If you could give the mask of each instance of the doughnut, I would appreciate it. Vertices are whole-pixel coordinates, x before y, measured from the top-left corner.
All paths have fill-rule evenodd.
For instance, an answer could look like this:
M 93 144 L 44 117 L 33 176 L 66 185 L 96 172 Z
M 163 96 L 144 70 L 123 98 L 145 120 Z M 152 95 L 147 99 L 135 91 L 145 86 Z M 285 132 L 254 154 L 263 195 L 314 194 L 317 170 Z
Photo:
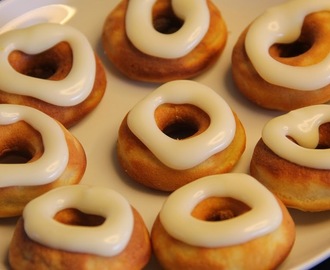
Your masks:
M 80 269 L 84 270 L 91 269 L 142 269 L 150 259 L 151 249 L 149 234 L 142 218 L 136 209 L 131 206 L 123 196 L 113 190 L 100 187 L 93 187 L 85 185 L 76 185 L 56 188 L 31 201 L 24 210 L 23 215 L 17 223 L 9 249 L 9 262 L 12 269 Z
M 261 138 L 256 144 L 250 165 L 250 170 L 251 174 L 275 194 L 288 207 L 311 212 L 330 210 L 330 167 L 329 163 L 330 155 L 330 105 L 322 105 L 310 106 L 294 110 L 290 112 L 272 119 L 264 126 Z
M 215 63 L 224 49 L 227 39 L 227 30 L 225 22 L 218 8 L 209 0 L 156 0 L 142 1 L 136 0 L 122 0 L 109 14 L 104 23 L 102 41 L 106 56 L 117 70 L 130 79 L 140 81 L 162 83 L 174 80 L 192 78 L 205 71 Z
M 122 169 L 136 182 L 153 189 L 165 191 L 172 191 L 194 180 L 206 175 L 228 172 L 235 166 L 245 149 L 246 139 L 244 127 L 236 115 L 225 101 L 214 91 L 210 88 L 197 82 L 186 80 L 178 80 L 163 84 L 135 105 L 132 109 L 124 118 L 119 128 L 117 144 L 117 156 Z
M 60 186 L 78 184 L 83 176 L 86 168 L 86 156 L 83 148 L 79 142 L 64 126 L 54 119 L 40 111 L 31 107 L 21 105 L 5 104 L 0 104 L 0 202 L 0 217 L 8 217 L 21 215 L 23 209 L 29 201 L 53 188 Z
M 255 269 L 256 265 L 260 269 L 274 269 L 283 262 L 290 252 L 295 240 L 295 225 L 289 213 L 283 203 L 279 200 L 259 182 L 247 174 L 237 173 L 230 173 L 226 174 L 206 176 L 188 184 L 173 192 L 164 203 L 152 227 L 151 238 L 154 253 L 159 262 L 164 269 Z
M 330 57 L 330 31 L 328 26 L 330 22 L 330 4 L 328 0 L 313 1 L 305 0 L 291 0 L 268 10 L 254 21 L 243 31 L 233 49 L 232 56 L 232 73 L 234 82 L 238 89 L 247 99 L 261 107 L 285 112 L 307 106 L 325 103 L 330 100 L 330 79 L 329 75 Z
M 76 124 L 99 104 L 104 94 L 106 86 L 106 79 L 104 69 L 100 60 L 93 51 L 87 39 L 77 30 L 68 26 L 51 23 L 42 23 L 25 28 L 12 30 L 0 35 L 0 67 L 2 71 L 0 75 L 0 103 L 24 105 L 32 107 L 42 111 L 59 121 L 67 128 Z

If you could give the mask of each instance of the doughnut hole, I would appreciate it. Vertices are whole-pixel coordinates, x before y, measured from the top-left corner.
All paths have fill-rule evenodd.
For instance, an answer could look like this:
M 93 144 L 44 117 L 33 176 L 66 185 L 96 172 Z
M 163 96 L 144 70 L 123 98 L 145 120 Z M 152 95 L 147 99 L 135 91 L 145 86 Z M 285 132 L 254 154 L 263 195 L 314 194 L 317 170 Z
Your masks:
M 105 219 L 104 217 L 97 215 L 85 213 L 77 209 L 73 208 L 68 208 L 60 211 L 55 214 L 54 219 L 59 222 L 67 225 L 82 226 L 89 227 L 93 227 L 101 225 L 104 223 Z
M 30 125 L 23 121 L 20 121 L 15 123 L 7 125 L 0 125 L 1 142 L 0 145 L 0 164 L 22 164 L 26 163 L 31 162 L 37 159 L 42 155 L 44 150 L 43 145 L 42 139 L 40 133 L 30 126 Z
M 311 47 L 312 45 L 310 42 L 302 40 L 298 40 L 294 42 L 289 44 L 274 44 L 270 49 L 270 55 L 274 58 L 286 58 L 295 57 L 303 54 L 308 51 Z
M 233 198 L 229 197 L 210 197 L 205 199 L 195 206 L 191 214 L 194 217 L 201 220 L 213 222 L 216 221 L 221 221 L 230 219 L 241 215 L 252 209 L 249 206 L 242 202 Z
M 171 1 L 168 1 L 158 0 L 154 6 L 153 9 L 153 25 L 155 29 L 156 30 L 161 33 L 166 34 L 170 34 L 175 32 L 179 30 L 183 24 L 183 21 L 175 15 L 172 8 Z
M 45 51 L 38 54 L 27 54 L 21 51 L 17 50 L 14 51 L 9 54 L 8 60 L 12 67 L 18 72 L 24 75 L 32 77 L 41 79 L 56 80 L 60 80 L 64 78 L 69 74 L 72 64 L 73 60 L 72 51 L 70 45 L 66 42 L 62 42 L 49 49 Z M 66 57 L 69 55 L 71 57 Z
M 195 136 L 205 131 L 209 127 L 210 123 L 210 119 L 208 115 L 204 111 L 197 107 L 193 105 L 189 104 L 170 104 L 166 103 L 159 106 L 155 111 L 155 119 L 158 126 L 161 131 L 168 136 L 174 139 L 180 140 Z

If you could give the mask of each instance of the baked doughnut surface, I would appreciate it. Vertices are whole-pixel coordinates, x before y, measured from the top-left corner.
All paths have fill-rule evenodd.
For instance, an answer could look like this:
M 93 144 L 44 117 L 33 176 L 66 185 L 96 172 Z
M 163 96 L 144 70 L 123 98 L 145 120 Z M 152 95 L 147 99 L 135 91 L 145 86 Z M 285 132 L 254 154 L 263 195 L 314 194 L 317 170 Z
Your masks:
M 330 210 L 330 171 L 327 165 L 330 154 L 329 149 L 330 123 L 330 105 L 315 105 L 295 110 L 287 114 L 275 118 L 268 122 L 264 128 L 262 136 L 255 147 L 250 166 L 251 175 L 257 179 L 267 187 L 288 207 L 312 212 Z M 314 121 L 307 121 L 312 118 Z
M 281 201 L 277 199 L 264 187 L 250 176 L 241 174 L 224 174 L 204 177 L 193 182 L 173 192 L 165 202 L 152 227 L 151 238 L 154 252 L 158 260 L 164 269 L 254 269 L 257 265 L 259 269 L 274 269 L 280 265 L 289 254 L 295 239 L 295 228 L 292 218 Z M 259 220 L 266 221 L 263 228 L 256 228 L 255 224 L 261 224 Z M 252 226 L 256 230 L 250 235 L 244 235 Z M 251 202 L 259 196 L 260 202 Z M 265 210 L 265 215 L 260 213 Z M 258 211 L 265 206 L 261 212 Z M 263 229 L 265 233 L 260 233 Z M 249 223 L 253 224 L 250 228 Z
M 93 51 L 87 39 L 78 31 L 68 26 L 49 23 L 35 25 L 22 29 L 18 29 L 7 32 L 0 36 L 0 45 L 4 48 L 0 56 L 0 64 L 3 71 L 0 84 L 0 103 L 24 105 L 33 107 L 44 112 L 59 121 L 67 128 L 76 124 L 96 107 L 103 97 L 106 87 L 106 78 L 103 66 L 99 58 Z
M 103 46 L 107 56 L 113 65 L 122 73 L 126 76 L 134 80 L 150 82 L 165 82 L 178 79 L 186 79 L 196 76 L 211 66 L 219 57 L 226 43 L 227 37 L 227 31 L 225 23 L 218 9 L 210 0 L 205 1 L 179 1 L 161 0 L 153 1 L 152 7 L 147 7 L 138 1 L 134 4 L 133 1 L 123 0 L 118 5 L 107 17 L 104 24 L 102 39 Z M 202 25 L 206 25 L 205 32 L 198 43 L 195 42 L 186 46 L 189 50 L 177 55 L 163 56 L 162 52 L 153 53 L 152 50 L 169 50 L 170 54 L 179 52 L 184 47 L 176 37 L 182 32 L 187 32 L 184 28 L 186 21 L 188 25 L 192 22 L 198 25 L 188 31 L 190 36 L 192 32 L 199 33 Z M 127 34 L 128 19 L 135 16 L 126 15 L 130 5 L 135 6 L 130 9 L 143 15 L 136 15 L 141 17 L 136 23 L 132 22 L 132 32 L 138 34 L 141 38 L 138 42 L 146 41 L 150 44 L 143 45 L 143 48 L 137 47 L 136 42 L 132 41 Z M 177 5 L 190 5 L 189 9 L 182 7 L 180 11 L 188 19 L 184 22 L 176 16 L 173 9 Z M 142 25 L 143 19 L 152 16 L 151 20 L 153 24 Z M 154 32 L 155 36 L 149 36 Z M 148 50 L 143 49 L 148 46 Z M 209 17 L 209 21 L 205 20 Z M 146 29 L 148 25 L 150 29 Z M 151 14 L 146 13 L 150 11 Z
M 154 91 L 134 107 L 123 120 L 118 132 L 117 153 L 121 168 L 135 181 L 153 189 L 168 191 L 172 191 L 196 179 L 206 175 L 228 172 L 235 166 L 245 149 L 246 138 L 244 128 L 236 115 L 232 111 L 224 100 L 211 89 L 196 82 L 183 80 L 166 83 Z
M 142 269 L 149 260 L 151 252 L 149 235 L 143 220 L 135 208 L 131 207 L 123 197 L 116 192 L 99 187 L 90 187 L 81 185 L 55 189 L 29 204 L 28 209 L 24 211 L 23 217 L 18 220 L 9 250 L 9 261 L 12 269 L 116 269 Z M 58 237 L 61 246 L 57 248 L 48 245 L 42 242 L 47 240 L 41 230 L 35 232 L 31 229 L 31 218 L 36 218 L 31 211 L 36 208 L 39 216 L 39 223 L 48 224 L 50 230 Z M 53 198 L 64 197 L 71 198 L 69 202 L 64 202 L 64 210 Z M 41 214 L 48 209 L 52 212 L 57 211 L 54 216 Z M 75 197 L 77 192 L 82 192 L 84 196 L 79 198 Z M 31 230 L 32 237 L 41 238 L 36 240 L 30 237 L 27 228 Z M 81 201 L 86 200 L 89 206 Z M 98 210 L 95 205 L 100 204 Z M 71 250 L 73 246 L 77 251 Z M 111 237 L 112 241 L 106 241 Z
M 85 171 L 86 165 L 86 158 L 84 150 L 79 141 L 65 128 L 58 122 L 42 112 L 27 106 L 4 104 L 0 104 L 1 115 L 0 120 L 0 168 L 1 172 L 0 183 L 0 217 L 6 217 L 17 216 L 21 214 L 23 209 L 28 202 L 38 196 L 56 187 L 66 185 L 71 185 L 79 183 Z
M 330 37 L 329 23 L 330 19 L 330 7 L 328 1 L 321 1 L 317 2 L 292 0 L 268 10 L 248 26 L 240 36 L 232 52 L 232 69 L 233 79 L 239 91 L 252 102 L 264 108 L 284 111 L 288 111 L 306 106 L 324 103 L 330 100 L 330 83 L 328 79 L 326 67 L 329 62 L 330 45 L 327 41 Z M 271 30 L 266 28 L 271 19 L 279 26 Z

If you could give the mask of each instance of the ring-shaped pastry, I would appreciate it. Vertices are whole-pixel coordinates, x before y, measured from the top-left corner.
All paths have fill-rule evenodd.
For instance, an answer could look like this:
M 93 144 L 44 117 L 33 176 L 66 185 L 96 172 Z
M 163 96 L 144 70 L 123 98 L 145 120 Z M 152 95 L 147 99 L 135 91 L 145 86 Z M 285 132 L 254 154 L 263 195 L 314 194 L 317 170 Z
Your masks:
M 330 32 L 328 27 L 330 20 L 330 6 L 328 1 L 292 0 L 269 9 L 248 26 L 239 37 L 233 49 L 232 56 L 232 69 L 233 79 L 239 91 L 252 102 L 264 108 L 284 111 L 288 111 L 307 106 L 324 103 L 330 100 L 329 68 L 330 58 L 330 46 L 326 40 L 330 38 Z
M 203 72 L 213 65 L 220 55 L 225 46 L 227 38 L 227 31 L 225 22 L 218 8 L 209 0 L 196 1 L 180 0 L 176 1 L 164 0 L 131 1 L 122 0 L 112 11 L 105 20 L 103 29 L 102 42 L 106 55 L 115 68 L 130 79 L 149 82 L 166 82 L 174 80 L 192 78 Z
M 295 238 L 295 229 L 293 221 L 285 206 L 265 187 L 249 175 L 237 173 L 214 175 L 201 178 L 180 188 L 169 195 L 153 225 L 151 233 L 152 246 L 156 257 L 164 269 L 253 269 L 256 265 L 260 265 L 260 269 L 274 269 L 283 262 L 288 255 L 293 245 Z
M 93 51 L 88 41 L 84 35 L 70 26 L 51 23 L 42 23 L 20 29 L 16 29 L 3 33 L 0 37 L 0 45 L 2 49 L 0 53 L 0 66 L 3 71 L 0 75 L 0 103 L 16 104 L 33 107 L 44 112 L 59 121 L 67 128 L 71 127 L 78 122 L 98 105 L 104 94 L 106 86 L 106 78 L 103 66 L 100 60 Z
M 135 208 L 131 206 L 125 198 L 114 190 L 101 187 L 95 187 L 84 185 L 77 185 L 55 189 L 31 201 L 24 210 L 23 217 L 18 220 L 9 249 L 9 262 L 12 269 L 64 269 L 68 270 L 75 269 L 89 270 L 100 269 L 118 270 L 129 269 L 142 269 L 149 261 L 151 254 L 151 245 L 148 231 L 142 218 Z
M 113 256 L 119 254 L 127 245 L 131 237 L 134 222 L 132 210 L 128 202 L 118 193 L 112 190 L 99 187 L 91 187 L 83 185 L 63 187 L 52 190 L 30 202 L 25 208 L 23 212 L 24 224 L 24 228 L 28 236 L 33 240 L 50 247 L 75 252 L 95 254 L 102 256 Z M 83 212 L 104 217 L 105 219 L 103 223 L 97 227 L 73 226 L 60 223 L 53 218 L 55 214 L 64 209 L 72 208 L 77 209 Z M 64 242 L 65 237 L 70 240 Z
M 8 104 L 0 104 L 0 168 L 1 172 L 0 181 L 0 217 L 4 217 L 17 216 L 21 214 L 23 209 L 28 202 L 42 194 L 56 187 L 67 185 L 73 185 L 79 183 L 84 174 L 86 167 L 86 158 L 84 150 L 80 143 L 62 124 L 39 110 L 27 106 Z
M 245 131 L 237 116 L 223 99 L 210 88 L 196 82 L 180 80 L 164 84 L 143 99 L 125 116 L 119 129 L 117 145 L 117 155 L 122 169 L 135 181 L 155 189 L 167 191 L 172 191 L 185 184 L 203 176 L 228 172 L 234 167 L 245 149 Z
M 330 168 L 329 164 L 330 152 L 329 148 L 330 120 L 330 105 L 314 105 L 298 109 L 272 119 L 264 127 L 261 138 L 256 145 L 253 154 L 250 165 L 250 171 L 252 175 L 267 187 L 289 207 L 312 212 L 330 210 Z

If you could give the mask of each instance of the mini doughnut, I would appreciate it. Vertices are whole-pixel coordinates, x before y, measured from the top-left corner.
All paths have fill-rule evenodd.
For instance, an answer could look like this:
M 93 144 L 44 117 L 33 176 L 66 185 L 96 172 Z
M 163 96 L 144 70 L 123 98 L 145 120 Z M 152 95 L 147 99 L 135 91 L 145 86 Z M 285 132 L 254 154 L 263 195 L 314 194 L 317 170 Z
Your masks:
M 150 259 L 151 247 L 149 235 L 143 220 L 138 212 L 118 193 L 113 190 L 99 187 L 92 187 L 84 185 L 76 185 L 57 188 L 48 192 L 30 202 L 24 210 L 23 216 L 18 222 L 9 249 L 9 263 L 13 269 L 84 269 L 142 269 Z
M 164 269 L 254 269 L 257 265 L 259 269 L 274 269 L 285 260 L 292 248 L 295 238 L 295 225 L 290 215 L 282 202 L 274 197 L 270 191 L 249 175 L 237 173 L 206 176 L 184 186 L 170 194 L 163 206 L 152 227 L 151 238 L 153 249 L 156 257 Z
M 117 148 L 117 155 L 122 168 L 132 179 L 150 188 L 166 191 L 172 191 L 202 176 L 230 171 L 237 162 L 245 149 L 246 138 L 244 128 L 236 115 L 219 95 L 208 87 L 193 81 L 178 80 L 166 83 L 151 93 L 141 101 L 126 115 L 119 129 Z
M 2 71 L 0 75 L 0 103 L 24 105 L 36 108 L 51 116 L 60 122 L 68 129 L 79 121 L 98 105 L 103 96 L 106 86 L 106 79 L 104 70 L 100 61 L 93 51 L 87 39 L 75 29 L 64 25 L 49 23 L 35 25 L 21 29 L 12 30 L 0 35 L 0 67 Z
M 20 105 L 4 104 L 0 104 L 0 111 L 0 209 L 0 217 L 4 217 L 17 216 L 21 214 L 24 207 L 29 201 L 51 189 L 64 185 L 71 185 L 79 183 L 85 171 L 86 165 L 86 158 L 84 150 L 76 138 L 57 121 L 40 111 L 30 107 Z
M 106 55 L 115 67 L 122 73 L 129 78 L 140 81 L 153 82 L 165 82 L 173 80 L 190 78 L 196 76 L 204 71 L 218 59 L 226 43 L 227 37 L 227 31 L 225 23 L 217 7 L 209 0 L 149 0 L 142 3 L 138 0 L 123 0 L 114 9 L 105 20 L 102 38 L 102 42 Z
M 265 126 L 262 133 L 262 137 L 255 147 L 250 166 L 251 174 L 267 187 L 289 207 L 311 212 L 330 210 L 330 167 L 329 163 L 330 155 L 330 105 L 314 105 L 307 107 L 298 109 L 270 120 Z
M 324 103 L 330 100 L 330 79 L 329 75 L 330 57 L 330 31 L 328 26 L 330 22 L 330 4 L 328 0 L 313 1 L 305 0 L 291 0 L 268 10 L 251 24 L 240 36 L 233 50 L 232 57 L 232 70 L 234 82 L 241 93 L 251 101 L 264 108 L 284 111 L 288 111 L 306 106 Z

